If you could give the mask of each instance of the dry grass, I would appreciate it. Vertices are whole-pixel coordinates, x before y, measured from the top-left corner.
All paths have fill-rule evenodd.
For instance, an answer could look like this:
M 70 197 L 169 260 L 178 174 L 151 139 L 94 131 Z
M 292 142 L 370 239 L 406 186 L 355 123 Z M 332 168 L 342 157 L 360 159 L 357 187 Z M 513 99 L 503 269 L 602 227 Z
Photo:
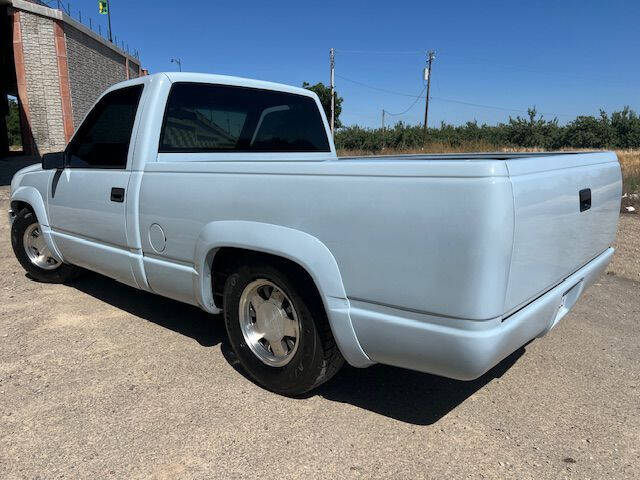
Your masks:
M 379 152 L 373 153 L 371 151 L 359 150 L 338 150 L 338 156 L 356 156 L 379 155 L 412 154 L 450 153 L 488 152 L 506 151 L 506 149 L 497 147 L 494 145 L 484 142 L 476 142 L 464 143 L 457 147 L 451 146 L 450 144 L 441 142 L 428 143 L 424 148 L 399 150 L 393 149 L 383 149 Z
M 620 161 L 623 177 L 623 192 L 629 194 L 636 194 L 640 193 L 640 150 L 629 150 L 625 151 L 618 151 L 616 152 Z

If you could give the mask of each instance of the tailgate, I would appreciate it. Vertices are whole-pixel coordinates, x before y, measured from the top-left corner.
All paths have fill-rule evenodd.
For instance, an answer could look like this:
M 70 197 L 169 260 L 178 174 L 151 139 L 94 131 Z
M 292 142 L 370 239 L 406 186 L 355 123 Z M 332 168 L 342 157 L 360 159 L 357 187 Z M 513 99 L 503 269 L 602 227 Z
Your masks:
M 515 224 L 513 250 L 508 284 L 505 301 L 505 313 L 509 313 L 532 300 L 560 282 L 602 252 L 614 242 L 619 214 L 621 193 L 621 173 L 617 158 L 613 152 L 599 152 L 555 155 L 529 158 L 517 158 L 506 161 L 513 188 Z

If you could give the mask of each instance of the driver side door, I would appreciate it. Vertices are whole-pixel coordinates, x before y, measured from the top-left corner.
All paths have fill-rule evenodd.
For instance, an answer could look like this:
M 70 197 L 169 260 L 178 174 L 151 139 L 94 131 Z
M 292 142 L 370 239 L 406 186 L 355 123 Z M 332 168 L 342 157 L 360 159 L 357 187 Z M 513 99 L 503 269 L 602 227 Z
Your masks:
M 65 261 L 103 274 L 133 286 L 137 286 L 130 267 L 130 253 L 126 232 L 126 205 L 132 155 L 131 149 L 135 120 L 144 85 L 134 85 L 109 92 L 102 97 L 87 116 L 65 151 L 65 169 L 56 171 L 52 179 L 48 194 L 49 219 L 53 237 Z

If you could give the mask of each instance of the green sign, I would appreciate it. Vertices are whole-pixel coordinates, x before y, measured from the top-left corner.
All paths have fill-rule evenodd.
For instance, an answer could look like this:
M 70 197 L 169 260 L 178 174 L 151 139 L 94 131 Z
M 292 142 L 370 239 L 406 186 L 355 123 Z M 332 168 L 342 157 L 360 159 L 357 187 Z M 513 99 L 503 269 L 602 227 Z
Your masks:
M 99 13 L 104 15 L 107 14 L 108 14 L 108 1 L 106 0 L 98 0 Z

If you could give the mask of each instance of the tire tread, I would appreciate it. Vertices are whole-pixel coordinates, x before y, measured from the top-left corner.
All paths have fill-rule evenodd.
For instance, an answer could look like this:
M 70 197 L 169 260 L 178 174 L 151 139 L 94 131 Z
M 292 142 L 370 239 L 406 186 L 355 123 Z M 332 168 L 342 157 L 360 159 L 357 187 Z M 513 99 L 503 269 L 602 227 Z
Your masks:
M 344 364 L 344 360 L 335 340 L 322 302 L 314 285 L 309 283 L 308 279 L 301 279 L 295 270 L 279 263 L 253 261 L 249 263 L 238 265 L 237 270 L 228 277 L 224 289 L 224 317 L 230 339 L 233 335 L 231 325 L 238 320 L 228 306 L 237 293 L 237 282 L 244 278 L 251 278 L 263 272 L 268 279 L 268 272 L 275 272 L 286 279 L 294 291 L 295 295 L 302 304 L 314 326 L 317 337 L 317 358 L 315 366 L 318 372 L 315 377 L 307 378 L 304 384 L 274 387 L 258 374 L 245 365 L 232 340 L 232 346 L 245 369 L 253 379 L 264 387 L 277 393 L 292 396 L 298 396 L 319 386 L 332 378 Z
M 39 268 L 30 261 L 24 249 L 22 240 L 22 236 L 27 227 L 38 221 L 37 217 L 33 211 L 27 208 L 23 208 L 16 216 L 11 227 L 11 241 L 15 256 L 24 269 L 29 275 L 34 280 L 45 283 L 64 283 L 78 276 L 83 271 L 72 265 L 64 263 L 54 270 L 47 270 Z

